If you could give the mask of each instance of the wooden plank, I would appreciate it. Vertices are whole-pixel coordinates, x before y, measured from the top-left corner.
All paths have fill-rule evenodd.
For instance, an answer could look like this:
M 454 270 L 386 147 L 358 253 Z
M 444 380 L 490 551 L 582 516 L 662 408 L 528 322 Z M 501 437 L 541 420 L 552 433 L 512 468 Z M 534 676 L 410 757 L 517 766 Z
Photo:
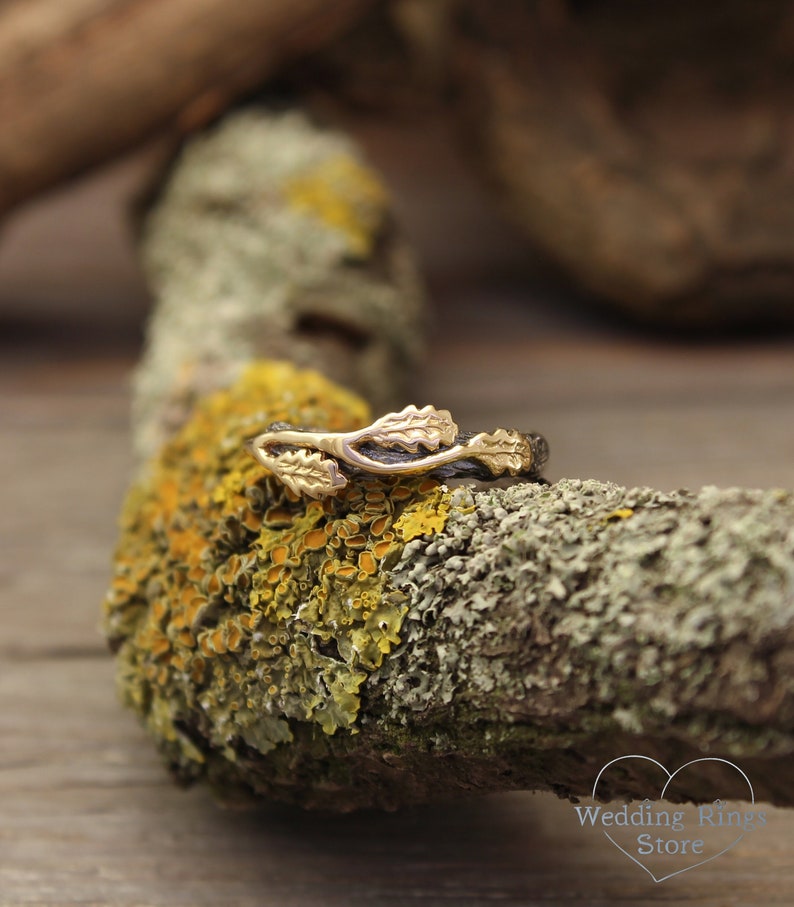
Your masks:
M 569 323 L 554 312 L 554 300 L 529 299 L 520 285 L 506 291 L 450 298 L 439 314 L 428 368 L 421 385 L 420 398 L 450 408 L 464 429 L 478 429 L 501 425 L 540 430 L 551 444 L 549 478 L 592 477 L 625 485 L 649 485 L 667 490 L 711 484 L 759 487 L 794 487 L 794 361 L 790 341 L 776 340 L 703 344 L 657 340 L 614 327 L 589 327 L 585 321 Z
M 115 531 L 115 516 L 121 504 L 131 466 L 127 428 L 126 366 L 119 364 L 110 367 L 102 357 L 95 362 L 61 360 L 59 367 L 32 368 L 22 359 L 15 370 L 22 376 L 29 371 L 25 383 L 14 381 L 6 365 L 0 404 L 0 465 L 4 506 L 0 522 L 0 532 L 4 634 L 0 640 L 0 658 L 41 657 L 44 653 L 104 652 L 106 647 L 98 629 L 98 609 L 107 581 Z

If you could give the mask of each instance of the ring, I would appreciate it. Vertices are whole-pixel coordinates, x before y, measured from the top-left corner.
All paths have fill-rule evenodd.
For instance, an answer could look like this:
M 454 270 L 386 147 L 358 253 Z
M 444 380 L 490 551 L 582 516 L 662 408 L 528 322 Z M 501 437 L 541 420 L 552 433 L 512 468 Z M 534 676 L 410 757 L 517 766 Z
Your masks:
M 301 429 L 286 423 L 273 423 L 262 433 L 246 441 L 246 448 L 256 461 L 268 470 L 293 492 L 315 498 L 322 498 L 339 493 L 353 478 L 362 476 L 431 475 L 446 478 L 469 478 L 488 481 L 504 475 L 540 481 L 542 470 L 548 458 L 548 444 L 541 435 L 499 428 L 489 433 L 460 432 L 449 411 L 410 405 L 399 412 L 385 415 L 367 427 L 346 433 Z

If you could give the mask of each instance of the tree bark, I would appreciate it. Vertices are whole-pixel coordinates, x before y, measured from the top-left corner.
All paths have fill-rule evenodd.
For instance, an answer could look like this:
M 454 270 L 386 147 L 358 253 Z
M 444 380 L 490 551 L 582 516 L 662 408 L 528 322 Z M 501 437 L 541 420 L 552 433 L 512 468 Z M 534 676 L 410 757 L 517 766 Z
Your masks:
M 357 16 L 369 0 L 342 0 L 331 5 L 320 0 L 296 0 L 287 4 L 270 0 L 244 0 L 231 4 L 213 0 L 61 0 L 16 0 L 0 10 L 0 216 L 25 199 L 138 144 L 159 131 L 183 131 L 204 124 L 240 96 L 262 83 L 281 63 L 322 46 Z

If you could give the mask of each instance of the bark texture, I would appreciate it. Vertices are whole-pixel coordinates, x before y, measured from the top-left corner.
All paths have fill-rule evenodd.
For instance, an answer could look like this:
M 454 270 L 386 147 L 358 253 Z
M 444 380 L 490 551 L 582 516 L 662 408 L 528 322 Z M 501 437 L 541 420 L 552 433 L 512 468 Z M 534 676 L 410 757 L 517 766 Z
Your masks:
M 284 62 L 320 47 L 356 18 L 368 0 L 342 0 L 331 5 L 320 0 L 296 0 L 287 4 L 268 0 L 242 0 L 231 5 L 215 0 L 13 0 L 0 8 L 0 216 L 20 201 L 137 145 L 159 131 L 183 132 L 210 121 L 241 95 L 257 87 Z

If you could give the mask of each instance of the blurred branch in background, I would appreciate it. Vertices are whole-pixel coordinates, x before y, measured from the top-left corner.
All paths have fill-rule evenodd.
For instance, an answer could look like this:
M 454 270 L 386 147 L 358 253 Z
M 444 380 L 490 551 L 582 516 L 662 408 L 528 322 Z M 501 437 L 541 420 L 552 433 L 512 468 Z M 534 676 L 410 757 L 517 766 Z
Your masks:
M 292 0 L 288 4 L 267 0 L 244 0 L 231 4 L 215 0 L 43 0 L 18 0 L 1 5 L 0 21 L 0 216 L 19 202 L 111 158 L 161 132 L 179 133 L 203 124 L 233 103 L 239 96 L 261 85 L 284 62 L 321 45 L 344 27 L 369 0 L 341 0 L 330 5 L 322 0 Z

